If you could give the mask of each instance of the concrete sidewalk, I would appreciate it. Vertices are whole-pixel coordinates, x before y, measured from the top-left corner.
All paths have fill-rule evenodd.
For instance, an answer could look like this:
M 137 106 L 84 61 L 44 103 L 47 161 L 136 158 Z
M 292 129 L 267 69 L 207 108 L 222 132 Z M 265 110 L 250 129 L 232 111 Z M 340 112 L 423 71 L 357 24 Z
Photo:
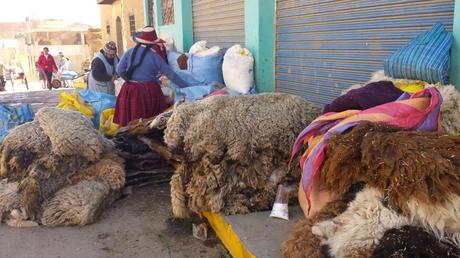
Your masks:
M 271 211 L 253 213 L 242 215 L 223 216 L 224 221 L 230 225 L 240 240 L 245 249 L 258 258 L 276 258 L 281 257 L 280 246 L 287 239 L 289 234 L 292 230 L 293 224 L 303 218 L 303 214 L 301 210 L 297 205 L 293 207 L 289 207 L 290 219 L 289 221 L 282 220 L 269 217 Z

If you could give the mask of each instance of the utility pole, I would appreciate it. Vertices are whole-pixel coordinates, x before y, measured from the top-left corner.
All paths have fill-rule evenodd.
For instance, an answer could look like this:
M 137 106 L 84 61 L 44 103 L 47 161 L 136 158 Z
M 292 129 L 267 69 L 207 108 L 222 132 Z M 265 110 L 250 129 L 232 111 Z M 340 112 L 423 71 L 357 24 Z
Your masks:
M 28 58 L 29 70 L 29 72 L 32 74 L 30 75 L 35 74 L 35 61 L 31 51 L 32 39 L 30 24 L 30 20 L 28 16 L 26 18 L 26 45 Z

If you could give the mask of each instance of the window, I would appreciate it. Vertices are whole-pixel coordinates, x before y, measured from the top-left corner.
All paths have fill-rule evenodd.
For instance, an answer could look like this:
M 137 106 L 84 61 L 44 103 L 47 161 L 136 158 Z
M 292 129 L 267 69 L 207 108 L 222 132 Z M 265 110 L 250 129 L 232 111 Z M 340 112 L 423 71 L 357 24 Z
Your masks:
M 130 15 L 129 17 L 129 21 L 130 35 L 133 36 L 135 34 L 136 30 L 135 17 L 134 15 Z
M 174 23 L 174 0 L 163 0 L 161 1 L 162 7 L 162 21 L 163 25 L 173 25 Z
M 110 25 L 108 22 L 106 25 L 106 31 L 109 36 L 110 34 Z

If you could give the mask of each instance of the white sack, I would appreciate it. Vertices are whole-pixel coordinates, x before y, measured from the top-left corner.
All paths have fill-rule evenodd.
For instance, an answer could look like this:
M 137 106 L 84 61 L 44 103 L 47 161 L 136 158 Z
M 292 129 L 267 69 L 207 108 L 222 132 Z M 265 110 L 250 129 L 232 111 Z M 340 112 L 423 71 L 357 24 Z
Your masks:
M 207 41 L 199 41 L 195 43 L 190 47 L 189 54 L 193 54 L 194 55 L 202 51 L 207 50 L 206 43 L 207 45 Z
M 223 67 L 222 65 L 224 81 L 227 87 L 232 90 L 240 93 L 245 94 L 249 93 L 250 89 L 254 84 L 254 70 L 253 72 L 254 60 L 252 54 L 245 48 L 243 48 L 239 45 L 235 45 L 229 48 L 224 56 Z
M 210 48 L 207 47 L 207 41 L 198 41 L 190 48 L 189 53 L 190 54 L 202 57 L 211 56 L 218 55 L 221 49 L 219 46 L 214 46 Z
M 175 52 L 176 51 L 176 47 L 174 41 L 174 39 L 168 35 L 164 34 L 162 34 L 160 38 L 164 40 L 165 41 L 164 45 L 167 50 Z
M 125 81 L 120 77 L 121 78 L 119 78 L 114 81 L 115 89 L 115 96 L 118 96 L 121 89 Z

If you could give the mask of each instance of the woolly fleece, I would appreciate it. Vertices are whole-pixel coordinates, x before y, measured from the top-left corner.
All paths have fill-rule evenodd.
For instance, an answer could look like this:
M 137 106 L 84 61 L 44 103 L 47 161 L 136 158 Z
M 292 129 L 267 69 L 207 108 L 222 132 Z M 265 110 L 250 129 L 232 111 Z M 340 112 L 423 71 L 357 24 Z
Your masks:
M 0 177 L 6 177 L 13 178 L 17 181 L 27 175 L 29 164 L 37 160 L 38 157 L 45 153 L 50 153 L 51 149 L 51 143 L 37 122 L 33 122 L 27 123 L 19 126 L 10 131 L 9 133 L 2 143 L 0 151 L 1 155 L 0 164 Z
M 442 125 L 445 130 L 450 134 L 460 136 L 460 93 L 452 84 L 447 86 L 443 86 L 440 91 L 443 98 L 443 102 L 441 106 L 442 121 Z
M 331 220 L 322 221 L 312 226 L 312 233 L 321 239 L 321 244 L 329 246 L 331 256 L 336 258 L 353 257 L 361 257 L 356 255 L 370 254 L 364 256 L 369 256 L 381 238 L 387 230 L 408 225 L 409 221 L 407 218 L 384 206 L 384 195 L 376 189 L 367 187 L 357 194 L 355 200 L 350 203 L 346 211 Z
M 425 231 L 421 228 L 410 226 L 405 226 L 401 228 L 388 230 L 381 239 L 379 244 L 375 249 L 372 256 L 374 258 L 409 258 L 420 257 L 443 258 L 451 258 L 460 257 L 460 250 L 449 243 L 441 241 Z
M 276 170 L 285 171 L 280 175 L 283 183 L 296 182 L 300 174 L 298 168 L 287 174 L 287 163 L 290 157 L 291 145 L 300 131 L 320 114 L 320 109 L 298 97 L 286 94 L 261 94 L 248 96 L 218 96 L 190 103 L 185 103 L 175 108 L 165 131 L 165 142 L 170 150 L 183 156 L 184 160 L 181 167 L 175 172 L 181 176 L 171 182 L 171 193 L 174 213 L 177 218 L 188 213 L 182 209 L 186 207 L 197 213 L 203 211 L 222 212 L 226 214 L 238 214 L 269 209 L 274 201 L 276 184 L 270 184 L 269 179 L 272 172 Z M 188 203 L 179 204 L 182 199 Z M 182 187 L 178 186 L 181 181 Z
M 45 202 L 42 208 L 43 214 L 41 221 L 43 225 L 47 226 L 80 225 L 80 226 L 93 223 L 101 211 L 104 206 L 104 202 L 110 197 L 110 187 L 107 182 L 95 180 L 83 180 L 72 186 L 61 189 L 56 194 L 50 201 Z
M 46 225 L 52 226 L 65 225 L 82 225 L 93 222 L 96 218 L 98 212 L 104 208 L 106 203 L 110 203 L 125 183 L 125 174 L 123 161 L 115 151 L 113 144 L 103 138 L 93 127 L 92 123 L 79 113 L 53 108 L 43 108 L 38 113 L 34 121 L 15 128 L 10 133 L 5 139 L 1 148 L 0 179 L 4 179 L 0 184 L 0 222 L 6 222 L 9 226 L 22 227 L 35 226 L 42 222 Z M 109 190 L 104 190 L 106 185 Z
M 49 138 L 51 142 L 53 152 L 58 155 L 63 156 L 73 156 L 71 155 L 81 156 L 90 161 L 95 161 L 99 159 L 103 150 L 103 140 L 102 136 L 92 125 L 91 121 L 87 118 L 83 116 L 79 112 L 54 108 L 42 108 L 36 115 L 36 119 L 45 133 Z M 77 145 L 74 143 L 81 143 Z
M 412 197 L 420 202 L 430 204 L 440 204 L 452 193 L 460 193 L 460 179 L 458 175 L 460 168 L 460 137 L 457 137 L 435 132 L 397 131 L 398 129 L 378 124 L 362 123 L 345 134 L 338 134 L 331 137 L 326 152 L 327 157 L 320 172 L 321 179 L 328 189 L 339 194 L 347 190 L 349 186 L 357 182 L 364 182 L 370 186 L 378 189 L 384 193 L 390 206 L 396 209 L 400 208 L 407 213 L 407 203 Z

